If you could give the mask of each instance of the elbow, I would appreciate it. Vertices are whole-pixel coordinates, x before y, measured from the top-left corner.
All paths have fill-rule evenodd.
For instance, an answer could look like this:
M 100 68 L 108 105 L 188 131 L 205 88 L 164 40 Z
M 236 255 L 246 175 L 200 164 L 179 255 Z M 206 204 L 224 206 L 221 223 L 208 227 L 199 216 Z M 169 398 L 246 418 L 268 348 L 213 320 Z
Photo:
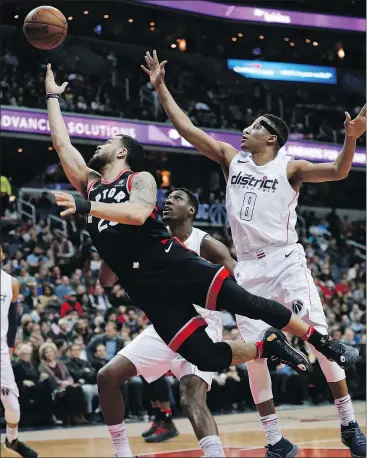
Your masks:
M 132 218 L 131 225 L 140 226 L 144 225 L 149 215 L 139 214 L 141 215 L 136 215 Z
M 340 180 L 346 179 L 349 175 L 349 172 L 350 170 L 346 171 L 336 171 L 335 176 L 335 180 L 339 181 Z

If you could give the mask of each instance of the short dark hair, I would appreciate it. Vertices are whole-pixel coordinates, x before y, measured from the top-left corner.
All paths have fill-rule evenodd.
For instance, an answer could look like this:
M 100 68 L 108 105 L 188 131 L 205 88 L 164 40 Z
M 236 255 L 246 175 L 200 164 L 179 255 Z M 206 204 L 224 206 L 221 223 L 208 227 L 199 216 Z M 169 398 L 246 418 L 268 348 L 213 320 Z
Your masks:
M 144 167 L 144 162 L 145 152 L 143 147 L 137 140 L 130 136 L 126 135 L 116 135 L 121 138 L 122 147 L 126 148 L 128 152 L 127 154 L 126 161 L 127 163 L 133 171 L 138 172 L 142 171 Z
M 197 214 L 199 206 L 199 202 L 198 199 L 194 193 L 188 189 L 183 187 L 179 187 L 181 188 L 176 188 L 175 191 L 181 191 L 185 193 L 188 197 L 189 203 L 194 207 L 194 211 L 193 220 Z
M 287 125 L 283 119 L 273 114 L 264 114 L 263 117 L 267 118 L 274 126 L 275 128 L 279 133 L 282 139 L 283 145 L 287 142 L 289 130 Z M 280 147 L 280 145 L 278 141 L 278 150 Z

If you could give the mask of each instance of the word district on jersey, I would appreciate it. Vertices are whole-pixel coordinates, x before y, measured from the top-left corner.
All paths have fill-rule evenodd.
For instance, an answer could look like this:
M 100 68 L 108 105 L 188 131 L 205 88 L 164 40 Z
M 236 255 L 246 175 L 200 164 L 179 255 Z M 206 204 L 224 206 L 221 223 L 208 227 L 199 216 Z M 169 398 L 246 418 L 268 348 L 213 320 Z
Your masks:
M 265 192 L 275 192 L 279 181 L 276 179 L 269 179 L 266 175 L 259 179 L 255 178 L 252 174 L 242 174 L 241 172 L 236 175 L 233 175 L 230 182 L 231 186 L 246 187 L 247 189 L 251 189 L 256 190 L 254 189 L 262 190 Z

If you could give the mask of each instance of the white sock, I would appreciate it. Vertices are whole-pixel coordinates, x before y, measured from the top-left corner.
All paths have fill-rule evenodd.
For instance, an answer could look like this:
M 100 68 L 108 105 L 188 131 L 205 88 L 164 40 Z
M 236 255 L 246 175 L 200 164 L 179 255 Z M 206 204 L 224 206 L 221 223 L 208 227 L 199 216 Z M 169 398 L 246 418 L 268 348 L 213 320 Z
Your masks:
M 267 441 L 269 445 L 273 445 L 280 441 L 282 437 L 282 435 L 279 424 L 277 415 L 275 414 L 271 414 L 271 415 L 260 417 L 265 433 Z
M 107 426 L 111 437 L 116 457 L 121 458 L 128 458 L 126 457 L 132 458 L 133 456 L 129 443 L 125 426 L 125 421 L 120 424 Z
M 6 434 L 7 438 L 10 443 L 16 439 L 17 439 L 18 433 L 18 426 L 17 426 L 14 428 L 9 427 L 7 423 L 6 430 Z
M 222 444 L 220 439 L 219 436 L 213 435 L 211 436 L 207 436 L 203 438 L 199 441 L 199 444 L 203 451 L 206 457 L 225 457 L 225 456 Z
M 342 426 L 348 426 L 350 421 L 351 422 L 355 422 L 355 415 L 350 395 L 348 395 L 342 398 L 336 399 L 335 400 L 335 404 L 339 414 L 340 420 Z

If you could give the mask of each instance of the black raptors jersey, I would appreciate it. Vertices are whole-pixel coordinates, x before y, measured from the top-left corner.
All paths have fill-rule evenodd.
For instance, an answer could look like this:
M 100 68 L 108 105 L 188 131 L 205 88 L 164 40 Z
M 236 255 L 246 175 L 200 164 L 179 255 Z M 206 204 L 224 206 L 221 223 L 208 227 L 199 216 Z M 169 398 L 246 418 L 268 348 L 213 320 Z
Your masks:
M 142 226 L 131 226 L 101 219 L 93 216 L 87 216 L 87 227 L 93 242 L 101 257 L 117 276 L 129 283 L 130 276 L 142 270 L 154 255 L 155 248 L 161 241 L 170 237 L 166 228 L 157 218 L 157 206 Z M 122 203 L 128 201 L 131 187 L 131 179 L 134 173 L 129 170 L 124 170 L 112 182 L 106 182 L 99 178 L 91 183 L 88 189 L 88 200 L 107 203 Z

